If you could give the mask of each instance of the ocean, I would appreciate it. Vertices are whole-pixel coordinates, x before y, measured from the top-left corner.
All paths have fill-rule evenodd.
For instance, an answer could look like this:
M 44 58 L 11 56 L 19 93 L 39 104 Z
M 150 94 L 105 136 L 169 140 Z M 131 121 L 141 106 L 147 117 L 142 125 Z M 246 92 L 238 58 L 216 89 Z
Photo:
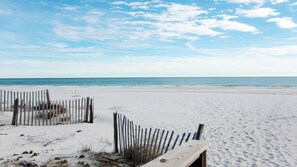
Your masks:
M 160 77 L 146 78 L 142 78 L 18 78 L 0 79 L 0 85 L 11 86 L 171 86 L 176 87 L 185 86 L 244 86 L 267 87 L 297 87 L 297 77 Z

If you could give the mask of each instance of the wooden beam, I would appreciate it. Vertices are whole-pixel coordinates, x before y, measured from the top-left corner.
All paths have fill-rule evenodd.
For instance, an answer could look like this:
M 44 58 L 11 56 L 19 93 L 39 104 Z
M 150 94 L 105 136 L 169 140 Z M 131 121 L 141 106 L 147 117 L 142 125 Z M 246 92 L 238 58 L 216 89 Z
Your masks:
M 207 158 L 206 157 L 206 149 L 210 146 L 210 142 L 206 141 L 193 140 L 188 142 L 187 142 L 173 150 L 171 150 L 159 157 L 152 161 L 148 162 L 148 163 L 143 165 L 142 167 L 173 167 L 171 166 L 178 167 L 190 167 L 193 163 L 197 163 L 200 162 L 199 157 L 204 156 L 205 156 L 202 160 Z M 204 160 L 205 164 L 206 166 L 206 160 L 205 162 Z

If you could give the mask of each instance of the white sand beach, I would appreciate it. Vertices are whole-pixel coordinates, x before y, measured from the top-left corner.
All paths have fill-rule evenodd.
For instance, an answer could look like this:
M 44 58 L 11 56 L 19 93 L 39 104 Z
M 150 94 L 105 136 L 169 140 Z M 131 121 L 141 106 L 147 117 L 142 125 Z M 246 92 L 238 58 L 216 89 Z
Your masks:
M 20 154 L 24 159 L 33 161 L 42 164 L 49 160 L 59 156 L 71 157 L 78 156 L 84 147 L 90 147 L 94 151 L 113 151 L 113 134 L 112 113 L 116 111 L 125 115 L 136 123 L 144 127 L 156 127 L 168 130 L 173 130 L 179 133 L 195 131 L 199 123 L 205 124 L 202 140 L 211 141 L 212 145 L 207 151 L 207 166 L 258 166 L 262 167 L 277 166 L 297 166 L 297 88 L 266 88 L 244 87 L 77 87 L 35 87 L 31 86 L 9 87 L 0 86 L 0 89 L 27 91 L 45 89 L 49 89 L 52 99 L 70 99 L 76 96 L 84 97 L 89 96 L 95 98 L 95 117 L 94 124 L 81 124 L 40 127 L 22 126 L 15 127 L 10 125 L 0 126 L 0 166 L 7 164 L 7 161 L 14 161 L 18 156 L 13 154 Z M 0 124 L 10 124 L 11 120 L 10 113 L 0 111 Z M 31 151 L 38 153 L 37 156 L 21 155 L 24 151 Z M 74 165 L 78 160 L 72 159 Z

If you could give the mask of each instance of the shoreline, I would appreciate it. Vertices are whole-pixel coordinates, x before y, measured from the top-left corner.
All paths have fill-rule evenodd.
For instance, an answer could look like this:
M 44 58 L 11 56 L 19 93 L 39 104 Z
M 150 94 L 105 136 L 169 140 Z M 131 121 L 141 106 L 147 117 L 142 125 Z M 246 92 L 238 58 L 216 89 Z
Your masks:
M 229 87 L 221 86 L 191 86 L 187 87 L 183 86 L 184 87 L 152 86 L 36 86 L 32 85 L 28 86 L 4 86 L 0 85 L 0 89 L 10 91 L 12 90 L 17 91 L 33 91 L 43 89 L 55 90 L 64 91 L 84 91 L 88 92 L 93 93 L 92 91 L 98 91 L 98 93 L 106 91 L 117 92 L 174 92 L 182 92 L 205 93 L 233 93 L 238 94 L 236 93 L 251 94 L 268 94 L 293 95 L 297 95 L 297 87 L 269 87 L 239 86 L 227 86 Z

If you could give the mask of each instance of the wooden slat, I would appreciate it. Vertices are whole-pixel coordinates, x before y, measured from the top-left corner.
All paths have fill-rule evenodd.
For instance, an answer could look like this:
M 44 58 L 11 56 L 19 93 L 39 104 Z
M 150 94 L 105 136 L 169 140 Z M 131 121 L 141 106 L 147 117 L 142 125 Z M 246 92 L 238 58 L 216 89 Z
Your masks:
M 62 106 L 64 111 L 65 109 L 65 112 L 63 112 L 63 117 L 62 115 L 63 119 L 63 124 L 66 124 L 68 122 L 66 114 L 67 112 L 67 110 L 65 106 L 65 102 L 66 101 L 62 100 Z
M 32 106 L 32 92 L 29 92 L 29 102 L 28 100 L 29 106 L 29 111 L 28 115 L 30 115 L 29 118 L 30 116 L 30 120 L 29 125 L 33 126 L 33 113 L 32 109 L 33 111 Z
M 41 104 L 40 95 L 40 91 L 37 91 L 37 95 L 38 101 L 37 99 L 38 104 L 37 102 L 38 108 L 38 113 L 42 112 L 41 111 Z M 41 124 L 41 120 L 40 119 L 42 118 L 38 117 L 38 126 L 42 125 Z
M 134 163 L 139 163 L 140 155 L 138 154 L 140 154 L 139 150 L 140 152 L 139 145 L 139 140 L 140 140 L 139 136 L 140 130 L 139 130 L 137 125 L 133 125 L 135 126 L 135 132 L 134 141 L 135 141 L 134 145 L 134 149 L 135 159 L 137 162 Z
M 48 109 L 51 104 L 50 97 L 48 89 L 46 89 L 46 97 L 47 103 Z
M 4 90 L 3 95 L 4 93 L 3 97 L 4 101 L 3 100 L 3 104 L 4 108 L 3 106 L 5 112 L 6 110 L 6 90 Z
M 138 132 L 137 143 L 138 149 L 141 149 L 140 144 L 141 141 L 140 140 L 141 135 L 140 137 L 140 130 L 141 132 L 139 124 L 138 127 L 137 130 L 138 128 Z
M 204 126 L 204 124 L 199 124 L 199 126 L 197 132 L 196 140 L 200 140 L 201 138 Z
M 155 156 L 156 158 L 159 154 L 159 150 L 160 151 L 162 141 L 165 130 L 162 130 L 161 136 L 159 142 L 157 149 L 157 151 Z
M 210 142 L 206 141 L 204 141 L 192 140 L 173 150 L 172 150 L 165 154 L 146 164 L 141 167 L 188 167 L 194 163 L 206 149 L 210 146 Z
M 158 140 L 160 129 L 159 130 L 158 128 L 156 137 L 153 147 L 154 147 L 152 151 L 152 154 L 151 159 L 154 159 L 155 158 L 155 154 L 157 147 Z
M 126 118 L 124 115 L 123 122 L 123 127 L 124 131 L 123 129 L 124 134 L 123 132 L 124 136 L 123 134 L 124 142 L 124 156 L 126 156 L 127 152 L 127 130 L 126 125 L 127 127 L 126 123 L 127 124 Z
M 77 100 L 78 99 L 75 99 L 75 123 L 78 123 L 78 110 L 77 105 L 78 107 Z
M 148 154 L 148 160 L 151 160 L 153 158 L 151 157 L 152 153 L 151 155 L 153 147 L 156 133 L 157 131 L 157 129 L 155 129 L 153 135 L 152 139 L 150 143 L 151 144 L 150 147 Z
M 147 132 L 147 129 L 145 129 L 145 136 L 144 140 L 145 138 L 144 149 L 144 155 L 143 162 L 147 162 L 147 156 L 148 152 L 149 148 L 148 150 L 149 146 L 149 143 L 152 129 L 151 127 L 149 130 L 148 136 L 146 136 Z
M 40 101 L 41 112 L 40 110 L 41 114 L 41 115 L 45 115 L 44 105 L 43 92 L 44 91 L 40 91 L 40 99 L 41 103 Z M 44 116 L 39 118 L 43 120 L 41 120 L 42 122 L 43 127 L 45 125 L 45 121 Z
M 174 134 L 174 132 L 173 130 L 171 134 L 168 142 L 167 145 L 165 152 L 166 153 L 168 151 L 172 138 Z
M 24 104 L 24 100 L 21 100 L 21 103 L 19 111 L 20 111 L 20 121 L 19 125 L 22 125 L 23 113 L 23 107 L 22 107 Z
M 188 135 L 185 142 L 189 142 L 188 141 L 190 137 L 191 133 L 188 133 Z
M 122 131 L 121 126 L 121 115 L 119 114 L 117 114 L 117 122 L 118 128 L 117 126 L 118 130 L 118 139 L 119 147 L 119 151 L 121 154 L 123 150 L 122 145 L 122 137 L 121 133 L 122 135 L 121 129 Z
M 20 97 L 20 103 L 19 112 L 20 110 L 19 115 L 19 125 L 23 125 L 21 124 L 22 120 L 22 113 L 23 115 L 22 110 L 23 101 L 22 98 L 22 91 L 20 94 L 21 99 Z
M 60 124 L 59 123 L 59 109 L 60 109 L 59 105 L 59 101 L 57 99 L 55 103 L 56 105 L 55 115 L 56 125 Z
M 67 106 L 68 110 L 69 121 L 70 125 L 72 123 L 72 119 L 71 106 L 71 100 L 69 100 L 68 103 L 68 108 Z
M 29 99 L 30 101 L 29 96 L 29 92 L 26 92 L 26 104 L 25 102 L 27 109 L 27 125 L 31 124 L 30 123 L 30 110 L 29 105 L 30 107 Z
M 90 119 L 89 123 L 93 123 L 94 119 L 94 99 L 91 99 L 90 102 Z
M 185 133 L 183 133 L 181 140 L 179 144 L 180 145 L 181 145 L 184 139 L 185 135 Z
M 131 132 L 130 137 L 131 135 L 131 149 L 135 149 L 133 147 L 135 146 L 134 135 L 134 125 L 133 121 L 131 121 L 130 128 Z
M 2 102 L 3 104 L 2 99 L 2 90 L 0 90 L 0 111 L 2 111 Z M 15 99 L 14 98 L 14 100 L 15 100 Z
M 10 111 L 14 110 L 13 109 L 12 105 L 13 107 L 13 99 L 14 101 L 13 97 L 13 93 L 14 92 L 10 91 Z
M 165 137 L 161 151 L 159 155 L 162 155 L 165 148 L 166 141 L 169 133 L 169 131 L 167 131 Z
M 140 141 L 139 146 L 140 154 L 139 152 L 140 159 L 139 157 L 140 165 L 142 163 L 143 155 L 143 149 L 144 151 L 143 144 L 143 128 L 141 128 L 140 132 L 140 134 L 141 132 L 140 139 L 139 143 Z M 138 128 L 140 129 L 140 125 Z
M 48 103 L 48 99 L 46 103 L 45 106 L 45 114 L 46 122 L 46 126 L 50 125 L 49 124 L 49 116 L 48 118 L 49 112 L 49 108 L 50 104 Z M 47 97 L 45 96 L 47 96 L 45 91 L 44 98 L 45 99 L 47 99 Z
M 24 118 L 23 116 L 24 121 L 23 125 L 26 125 L 26 107 L 25 109 L 26 101 L 26 94 L 24 91 L 23 96 L 23 105 L 20 107 L 22 107 L 24 112 L 23 113 L 23 114 Z
M 86 108 L 85 112 L 86 110 L 85 117 L 85 122 L 88 122 L 89 116 L 89 107 L 90 97 L 87 97 L 86 104 L 85 108 L 86 106 L 85 110 Z
M 36 110 L 35 106 L 36 108 L 35 101 L 35 93 L 33 90 L 32 95 L 32 119 L 31 123 L 32 121 L 32 126 L 35 125 L 36 125 Z
M 129 134 L 130 129 L 129 131 L 130 123 L 129 119 L 127 119 L 126 130 L 127 128 L 126 138 L 127 136 L 127 145 L 128 151 L 130 148 L 130 132 Z
M 81 106 L 80 99 L 77 99 L 78 115 L 78 121 L 80 124 L 81 120 Z
M 55 125 L 59 125 L 61 122 L 61 115 L 62 111 L 61 100 L 55 100 L 54 105 L 55 103 L 55 116 L 54 117 L 56 122 Z M 52 104 L 52 101 L 51 102 Z
M 172 147 L 172 149 L 174 149 L 179 137 L 179 135 L 177 135 L 177 136 L 174 143 Z

